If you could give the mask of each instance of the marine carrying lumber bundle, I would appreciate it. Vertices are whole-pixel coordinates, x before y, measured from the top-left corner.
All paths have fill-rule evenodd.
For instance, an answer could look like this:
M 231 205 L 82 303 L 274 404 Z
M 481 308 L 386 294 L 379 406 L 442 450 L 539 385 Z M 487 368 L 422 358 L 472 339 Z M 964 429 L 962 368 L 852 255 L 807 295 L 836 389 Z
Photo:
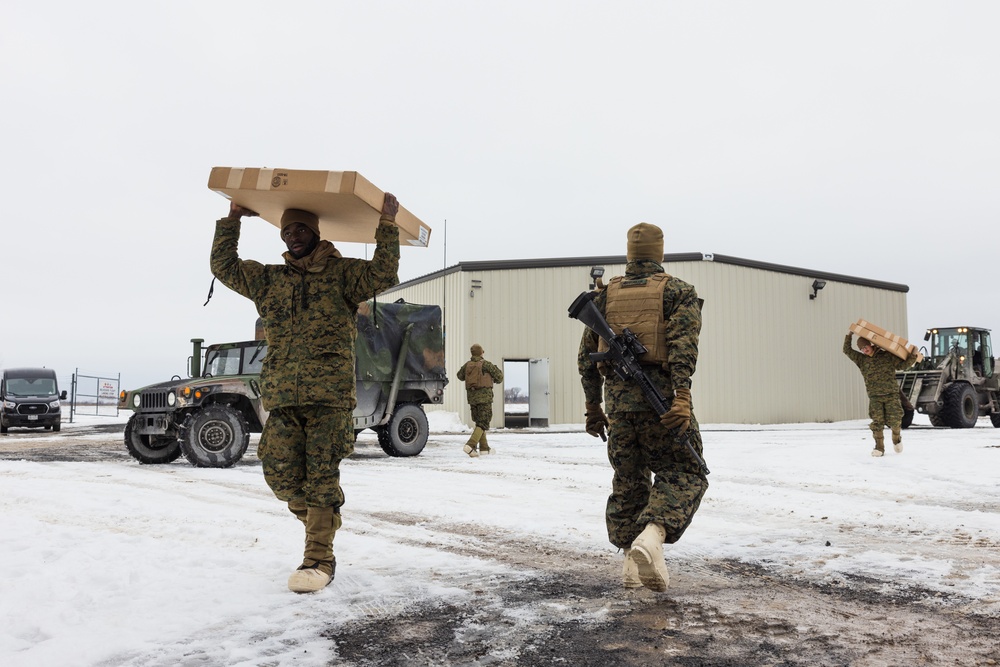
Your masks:
M 878 347 L 885 350 L 902 359 L 906 359 L 912 352 L 916 352 L 918 361 L 922 360 L 922 354 L 918 352 L 916 346 L 910 343 L 905 339 L 865 320 L 860 319 L 855 323 L 849 326 L 850 331 L 860 337 L 868 340 Z
M 331 171 L 249 168 L 213 167 L 207 186 L 241 206 L 254 211 L 263 219 L 279 227 L 282 213 L 288 208 L 303 209 L 318 216 L 321 238 L 331 241 L 374 243 L 385 193 L 355 171 Z M 400 232 L 400 243 L 421 247 L 428 246 L 431 229 L 401 205 L 395 219 Z

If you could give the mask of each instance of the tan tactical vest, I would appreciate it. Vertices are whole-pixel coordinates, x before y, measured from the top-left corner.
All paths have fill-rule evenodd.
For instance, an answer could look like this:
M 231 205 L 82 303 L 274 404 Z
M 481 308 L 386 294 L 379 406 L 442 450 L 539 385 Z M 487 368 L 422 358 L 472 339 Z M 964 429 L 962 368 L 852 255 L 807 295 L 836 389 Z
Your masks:
M 670 275 L 663 273 L 658 273 L 640 278 L 628 279 L 622 276 L 613 277 L 607 287 L 605 318 L 615 334 L 621 333 L 624 328 L 631 329 L 648 352 L 639 358 L 641 364 L 662 364 L 667 362 L 667 345 L 665 339 L 665 326 L 663 314 L 663 293 Z M 600 337 L 598 351 L 602 352 L 607 351 L 608 347 L 604 339 Z
M 467 390 L 492 387 L 494 383 L 492 377 L 489 373 L 483 372 L 483 360 L 478 361 L 468 361 L 465 367 L 465 385 Z

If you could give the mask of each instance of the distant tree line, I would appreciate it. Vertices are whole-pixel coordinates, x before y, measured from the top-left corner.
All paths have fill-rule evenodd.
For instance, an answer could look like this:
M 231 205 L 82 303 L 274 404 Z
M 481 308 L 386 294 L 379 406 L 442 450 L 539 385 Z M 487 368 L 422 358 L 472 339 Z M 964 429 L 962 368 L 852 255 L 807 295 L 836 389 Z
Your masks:
M 504 390 L 504 403 L 511 404 L 528 403 L 528 397 L 526 394 L 522 394 L 522 389 L 519 387 L 511 387 Z

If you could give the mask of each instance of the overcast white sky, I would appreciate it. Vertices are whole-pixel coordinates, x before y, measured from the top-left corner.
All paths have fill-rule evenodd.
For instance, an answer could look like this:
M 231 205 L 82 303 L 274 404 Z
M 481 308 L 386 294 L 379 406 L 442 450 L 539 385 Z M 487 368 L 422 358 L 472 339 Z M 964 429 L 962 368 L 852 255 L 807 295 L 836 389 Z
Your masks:
M 227 201 L 205 187 L 212 166 L 358 170 L 434 228 L 430 248 L 404 248 L 400 276 L 404 281 L 461 261 L 622 254 L 624 231 L 644 220 L 664 228 L 667 252 L 714 253 L 906 284 L 911 339 L 930 326 L 968 324 L 1000 329 L 995 297 L 1000 168 L 999 4 L 994 2 L 711 1 L 701 2 L 260 2 L 256 0 L 154 3 L 9 0 L 0 27 L 0 82 L 3 110 L 0 191 L 5 207 L 0 244 L 0 366 L 45 365 L 69 373 L 116 374 L 131 388 L 183 372 L 192 336 L 214 341 L 251 338 L 256 314 L 249 302 L 221 287 L 203 308 L 211 276 L 207 263 L 215 221 L 227 211 Z M 284 249 L 273 226 L 258 220 L 245 223 L 243 256 L 271 263 Z M 367 248 L 345 245 L 344 254 L 364 257 Z

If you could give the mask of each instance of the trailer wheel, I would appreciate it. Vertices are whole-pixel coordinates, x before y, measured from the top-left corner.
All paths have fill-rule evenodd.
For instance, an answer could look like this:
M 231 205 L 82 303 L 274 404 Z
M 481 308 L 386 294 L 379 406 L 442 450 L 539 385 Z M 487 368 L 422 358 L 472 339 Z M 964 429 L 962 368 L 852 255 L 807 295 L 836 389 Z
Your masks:
M 941 416 L 947 426 L 954 428 L 971 428 L 975 426 L 978 418 L 978 405 L 976 392 L 971 385 L 963 383 L 957 383 L 948 387 L 943 394 L 943 405 Z
M 903 415 L 901 422 L 901 426 L 904 430 L 911 426 L 913 420 L 914 412 L 913 410 L 908 410 L 904 408 Z
M 241 459 L 249 445 L 249 430 L 246 420 L 240 412 L 226 405 L 216 404 L 206 407 L 186 417 L 179 430 L 179 440 L 181 449 L 189 462 L 198 467 L 221 468 L 231 467 Z
M 990 414 L 990 418 L 992 425 L 996 428 L 1000 428 L 1000 413 L 995 412 Z
M 408 457 L 418 455 L 426 445 L 429 430 L 426 416 L 420 405 L 408 403 L 396 406 L 388 425 L 374 428 L 377 434 L 379 443 L 385 453 L 394 457 Z
M 129 419 L 125 428 L 124 437 L 126 447 L 132 457 L 144 464 L 163 464 L 172 462 L 180 456 L 181 452 L 180 445 L 175 437 L 168 435 L 144 435 L 135 433 L 135 425 L 138 415 L 134 414 Z

